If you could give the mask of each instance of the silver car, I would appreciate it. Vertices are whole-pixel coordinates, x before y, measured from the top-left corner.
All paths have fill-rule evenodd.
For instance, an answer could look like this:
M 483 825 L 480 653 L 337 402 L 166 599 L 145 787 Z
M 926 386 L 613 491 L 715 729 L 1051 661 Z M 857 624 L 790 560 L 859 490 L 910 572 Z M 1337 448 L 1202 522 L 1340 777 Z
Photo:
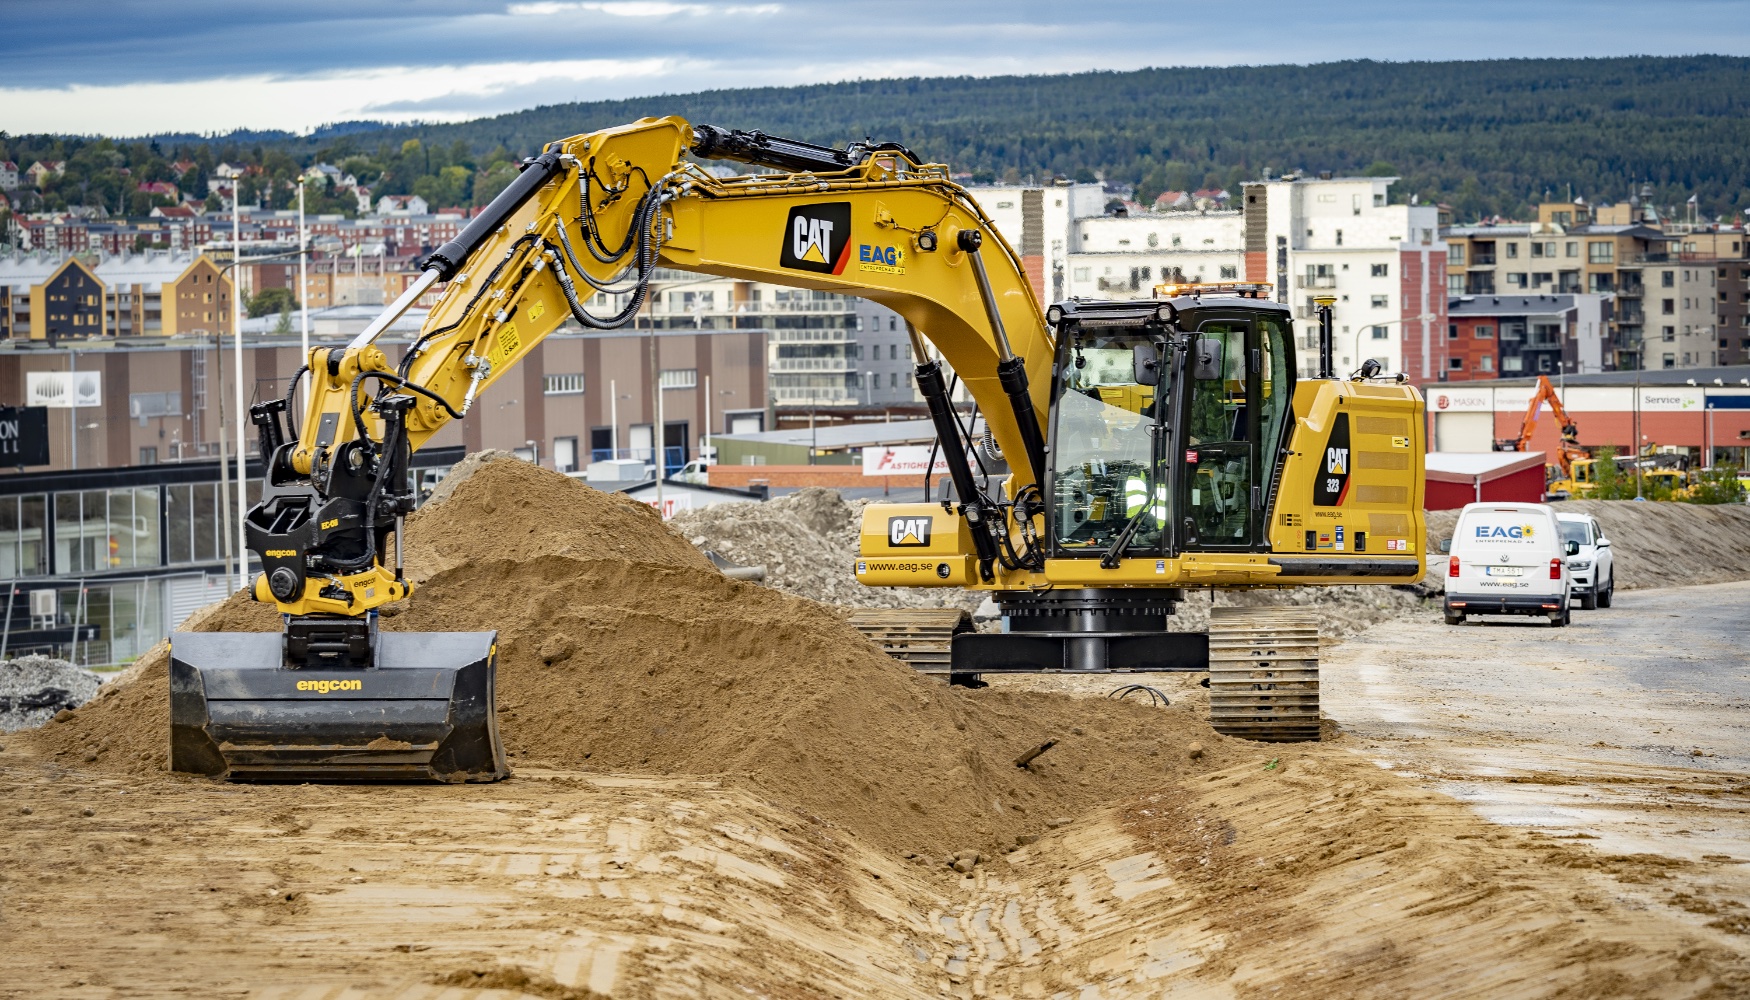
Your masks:
M 1578 551 L 1568 556 L 1567 563 L 1573 586 L 1573 597 L 1579 601 L 1582 610 L 1611 607 L 1614 588 L 1614 570 L 1611 544 L 1597 519 L 1590 514 L 1561 512 L 1557 516 L 1563 541 L 1577 544 Z

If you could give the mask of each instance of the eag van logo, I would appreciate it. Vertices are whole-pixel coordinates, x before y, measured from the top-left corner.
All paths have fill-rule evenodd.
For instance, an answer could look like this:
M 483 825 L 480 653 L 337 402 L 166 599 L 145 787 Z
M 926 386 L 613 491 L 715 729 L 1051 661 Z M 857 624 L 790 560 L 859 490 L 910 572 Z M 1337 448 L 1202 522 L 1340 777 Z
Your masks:
M 889 543 L 893 546 L 926 546 L 930 543 L 932 522 L 932 517 L 889 517 Z
M 1332 430 L 1324 448 L 1322 465 L 1315 479 L 1313 502 L 1315 506 L 1329 507 L 1341 506 L 1346 498 L 1349 481 L 1348 466 L 1350 462 L 1350 435 L 1348 413 L 1339 413 L 1334 420 Z
M 905 251 L 899 247 L 859 244 L 859 265 L 861 271 L 900 275 L 905 273 Z
M 790 209 L 785 228 L 780 255 L 780 265 L 786 268 L 837 275 L 842 273 L 849 256 L 850 247 L 851 209 L 848 201 L 799 206 Z
M 1497 539 L 1518 540 L 1529 540 L 1535 537 L 1535 525 L 1515 525 L 1511 526 L 1495 525 L 1478 525 L 1476 529 L 1476 538 L 1493 540 Z

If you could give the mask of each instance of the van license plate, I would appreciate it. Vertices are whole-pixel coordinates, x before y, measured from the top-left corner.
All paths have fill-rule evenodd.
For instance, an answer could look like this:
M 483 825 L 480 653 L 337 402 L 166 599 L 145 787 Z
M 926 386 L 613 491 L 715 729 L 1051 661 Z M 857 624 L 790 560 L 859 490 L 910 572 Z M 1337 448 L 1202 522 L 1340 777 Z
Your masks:
M 1487 567 L 1488 575 L 1499 577 L 1518 577 L 1524 575 L 1524 570 L 1522 567 L 1510 566 L 1493 566 Z

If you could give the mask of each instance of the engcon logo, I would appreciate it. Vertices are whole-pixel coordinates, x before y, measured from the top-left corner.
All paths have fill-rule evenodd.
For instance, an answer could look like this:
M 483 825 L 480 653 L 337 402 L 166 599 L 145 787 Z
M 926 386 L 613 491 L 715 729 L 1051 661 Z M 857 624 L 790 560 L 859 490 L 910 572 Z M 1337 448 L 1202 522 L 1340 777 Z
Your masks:
M 290 549 L 273 549 L 263 551 L 264 557 L 271 558 L 287 558 L 296 556 L 296 550 Z
M 301 692 L 313 692 L 319 694 L 327 694 L 337 691 L 362 691 L 362 681 L 357 679 L 343 679 L 341 680 L 301 680 L 296 683 L 296 689 Z

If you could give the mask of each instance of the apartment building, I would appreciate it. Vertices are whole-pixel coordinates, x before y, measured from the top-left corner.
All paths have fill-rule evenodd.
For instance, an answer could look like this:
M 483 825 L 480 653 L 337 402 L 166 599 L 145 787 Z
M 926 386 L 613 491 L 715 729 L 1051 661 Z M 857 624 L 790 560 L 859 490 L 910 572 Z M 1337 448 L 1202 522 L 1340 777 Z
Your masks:
M 1293 305 L 1300 328 L 1299 354 L 1303 373 L 1311 373 L 1315 365 L 1314 299 L 1325 294 L 1335 297 L 1335 354 L 1338 367 L 1351 370 L 1371 358 L 1387 371 L 1402 371 L 1418 381 L 1438 380 L 1446 326 L 1446 244 L 1440 240 L 1436 206 L 1388 203 L 1392 177 L 1337 178 L 1326 174 L 1312 179 L 1293 174 L 1244 186 L 1244 277 L 1276 285 L 1276 300 Z
M 1608 370 L 1641 368 L 1644 340 L 1662 337 L 1665 323 L 1649 313 L 1645 270 L 1672 260 L 1674 238 L 1647 223 L 1653 217 L 1638 205 L 1593 207 L 1578 201 L 1541 203 L 1536 222 L 1447 227 L 1442 234 L 1449 247 L 1446 277 L 1448 295 L 1607 294 L 1615 299 L 1610 320 L 1610 344 L 1604 362 Z
M 1069 257 L 1068 297 L 1115 299 L 1145 298 L 1153 294 L 1154 284 L 1177 279 L 1201 282 L 1239 280 L 1244 264 L 1244 216 L 1238 211 L 1150 213 L 1132 216 L 1097 216 L 1074 220 L 1072 242 L 1077 249 Z
M 1660 255 L 1670 259 L 1644 268 L 1646 324 L 1642 347 L 1645 367 L 1664 369 L 1717 366 L 1719 362 L 1719 280 L 1717 266 L 1711 261 L 1686 262 L 1672 255 Z
M 1440 361 L 1444 382 L 1473 381 L 1543 374 L 1601 372 L 1609 346 L 1609 309 L 1612 299 L 1606 294 L 1550 294 L 1460 296 L 1449 299 L 1447 337 Z
M 152 250 L 143 254 L 62 256 L 47 254 L 0 255 L 0 339 L 36 340 L 49 343 L 106 338 L 165 337 L 186 334 L 229 333 L 231 317 L 230 279 L 213 260 L 203 255 Z

